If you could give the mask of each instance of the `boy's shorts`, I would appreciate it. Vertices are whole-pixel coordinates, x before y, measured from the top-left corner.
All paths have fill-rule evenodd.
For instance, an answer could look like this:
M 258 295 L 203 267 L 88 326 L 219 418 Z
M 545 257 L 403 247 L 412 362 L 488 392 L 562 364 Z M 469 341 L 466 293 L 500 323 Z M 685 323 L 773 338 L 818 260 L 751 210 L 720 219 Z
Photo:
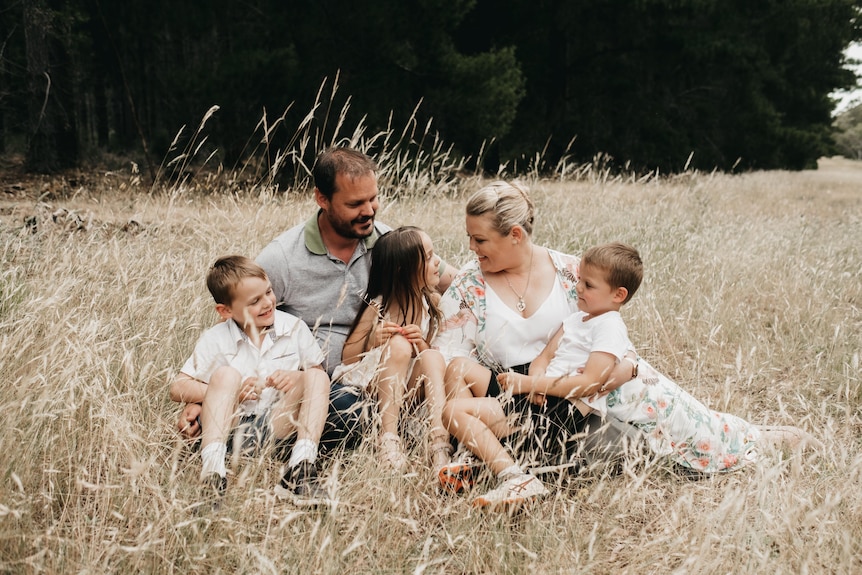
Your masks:
M 296 434 L 294 433 L 284 439 L 274 439 L 271 421 L 271 410 L 267 410 L 266 413 L 241 415 L 236 427 L 229 436 L 227 443 L 229 453 L 237 452 L 243 456 L 255 456 L 272 450 L 274 458 L 284 459 L 288 457 L 295 442 Z

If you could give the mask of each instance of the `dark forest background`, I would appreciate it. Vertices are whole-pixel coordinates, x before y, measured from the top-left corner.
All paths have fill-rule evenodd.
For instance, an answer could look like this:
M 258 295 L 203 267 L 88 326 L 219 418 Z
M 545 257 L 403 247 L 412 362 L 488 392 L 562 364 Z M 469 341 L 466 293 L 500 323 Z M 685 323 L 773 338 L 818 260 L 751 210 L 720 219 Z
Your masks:
M 807 168 L 835 150 L 831 92 L 856 84 L 842 51 L 860 37 L 860 0 L 355 0 L 198 0 L 1 0 L 0 5 L 0 153 L 21 153 L 31 171 L 50 171 L 78 165 L 105 152 L 145 156 L 149 162 L 163 158 L 181 126 L 196 126 L 211 105 L 220 107 L 207 124 L 207 143 L 227 166 L 238 164 L 265 111 L 273 120 L 285 115 L 284 126 L 298 125 L 312 110 L 322 85 L 339 89 L 313 113 L 322 130 L 328 115 L 349 101 L 350 114 L 374 131 L 404 125 L 415 111 L 417 123 L 428 123 L 458 153 L 481 157 L 490 167 L 541 152 L 551 164 L 564 156 L 587 162 L 599 155 L 638 170 Z M 270 144 L 288 147 L 291 130 Z

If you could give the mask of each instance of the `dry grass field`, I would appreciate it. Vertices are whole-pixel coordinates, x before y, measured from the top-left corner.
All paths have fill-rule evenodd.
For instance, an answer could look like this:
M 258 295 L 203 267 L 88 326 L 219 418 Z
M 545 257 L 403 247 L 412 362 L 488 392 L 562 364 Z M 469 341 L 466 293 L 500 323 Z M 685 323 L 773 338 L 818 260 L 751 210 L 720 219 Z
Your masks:
M 258 185 L 244 190 L 224 184 L 225 176 L 201 177 L 166 190 L 150 191 L 129 169 L 31 181 L 6 173 L 0 195 L 0 571 L 11 573 L 524 573 L 859 573 L 862 569 L 862 395 L 859 360 L 862 329 L 862 164 L 832 158 L 810 173 L 766 172 L 737 175 L 690 173 L 672 177 L 622 178 L 587 170 L 570 179 L 528 181 L 538 208 L 536 242 L 575 254 L 595 243 L 621 239 L 638 247 L 646 263 L 646 282 L 624 312 L 639 353 L 713 408 L 738 414 L 760 424 L 799 424 L 825 443 L 819 453 L 770 453 L 756 467 L 699 481 L 678 476 L 663 462 L 631 462 L 618 473 L 587 469 L 550 478 L 555 495 L 519 514 L 501 515 L 473 510 L 467 498 L 440 495 L 419 447 L 410 473 L 395 478 L 378 470 L 371 441 L 326 463 L 338 489 L 338 505 L 321 509 L 297 508 L 272 496 L 280 466 L 265 457 L 232 462 L 231 484 L 220 512 L 196 514 L 199 461 L 173 431 L 179 407 L 168 400 L 168 383 L 190 352 L 200 331 L 217 320 L 202 277 L 216 256 L 237 252 L 253 256 L 279 232 L 306 218 L 313 208 L 308 191 L 285 192 Z M 463 225 L 464 198 L 482 182 L 468 178 L 446 187 L 396 197 L 389 186 L 379 218 L 390 225 L 415 224 L 427 229 L 444 259 L 459 265 L 470 257 Z

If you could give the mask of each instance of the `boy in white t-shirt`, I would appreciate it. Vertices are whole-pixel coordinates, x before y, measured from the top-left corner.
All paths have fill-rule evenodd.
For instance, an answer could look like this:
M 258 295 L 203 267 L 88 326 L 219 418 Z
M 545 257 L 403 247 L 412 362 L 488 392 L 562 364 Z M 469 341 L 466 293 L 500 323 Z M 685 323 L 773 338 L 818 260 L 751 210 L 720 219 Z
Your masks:
M 226 256 L 218 259 L 207 272 L 207 286 L 215 301 L 216 311 L 224 321 L 206 330 L 198 340 L 194 352 L 171 384 L 170 395 L 173 401 L 201 403 L 202 457 L 201 481 L 219 498 L 226 489 L 226 457 L 228 440 L 237 431 L 257 433 L 257 437 L 239 437 L 239 442 L 257 439 L 258 444 L 271 438 L 279 440 L 295 437 L 290 459 L 276 492 L 281 496 L 293 495 L 298 501 L 317 502 L 325 496 L 325 489 L 318 478 L 317 461 L 318 445 L 328 411 L 330 380 L 321 366 L 324 354 L 306 324 L 294 316 L 276 309 L 276 299 L 265 271 L 251 259 L 241 256 Z
M 635 295 L 643 276 L 643 265 L 637 250 L 624 244 L 612 243 L 590 248 L 582 257 L 579 282 L 577 287 L 579 311 L 571 315 L 531 365 L 530 375 L 504 374 L 498 377 L 501 388 L 517 393 L 582 399 L 602 415 L 626 422 L 640 429 L 656 456 L 668 456 L 675 464 L 700 473 L 732 471 L 756 460 L 756 447 L 762 444 L 793 448 L 818 443 L 806 433 L 793 426 L 759 427 L 737 416 L 712 410 L 643 360 L 638 361 L 640 375 L 605 395 L 605 388 L 609 373 L 631 347 L 626 326 L 618 310 Z

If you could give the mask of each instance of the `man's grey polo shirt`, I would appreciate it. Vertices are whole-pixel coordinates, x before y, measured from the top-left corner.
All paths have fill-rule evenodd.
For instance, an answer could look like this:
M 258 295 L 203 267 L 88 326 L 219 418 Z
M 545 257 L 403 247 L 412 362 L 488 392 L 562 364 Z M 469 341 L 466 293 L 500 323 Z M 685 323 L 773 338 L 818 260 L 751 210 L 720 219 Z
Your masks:
M 325 368 L 329 374 L 340 363 L 344 342 L 357 314 L 362 308 L 362 297 L 367 288 L 371 258 L 371 250 L 380 235 L 390 230 L 389 226 L 376 222 L 372 235 L 359 243 L 348 264 L 329 254 L 323 242 L 318 224 L 318 213 L 304 223 L 300 224 L 281 234 L 262 250 L 257 260 L 269 277 L 280 309 L 301 318 L 311 329 L 327 357 Z

